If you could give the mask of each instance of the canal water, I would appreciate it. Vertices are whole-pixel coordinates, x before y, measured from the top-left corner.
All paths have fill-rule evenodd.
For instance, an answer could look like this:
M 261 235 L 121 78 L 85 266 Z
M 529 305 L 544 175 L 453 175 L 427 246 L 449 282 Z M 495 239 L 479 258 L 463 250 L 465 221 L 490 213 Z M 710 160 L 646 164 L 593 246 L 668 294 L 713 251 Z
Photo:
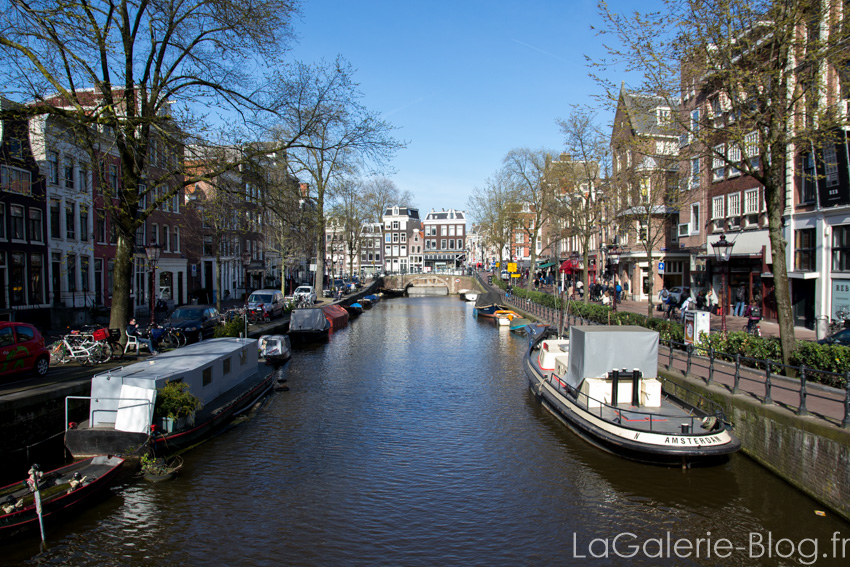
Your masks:
M 844 565 L 850 549 L 850 526 L 792 488 L 740 454 L 718 467 L 685 471 L 644 466 L 602 453 L 584 442 L 543 409 L 529 391 L 519 363 L 525 340 L 472 315 L 472 305 L 451 296 L 384 300 L 325 343 L 298 350 L 282 372 L 290 390 L 274 393 L 253 418 L 190 451 L 178 479 L 165 483 L 127 482 L 102 504 L 49 533 L 47 550 L 37 555 L 37 541 L 0 548 L 0 563 L 80 566 L 217 565 L 262 566 L 293 565 L 677 565 Z

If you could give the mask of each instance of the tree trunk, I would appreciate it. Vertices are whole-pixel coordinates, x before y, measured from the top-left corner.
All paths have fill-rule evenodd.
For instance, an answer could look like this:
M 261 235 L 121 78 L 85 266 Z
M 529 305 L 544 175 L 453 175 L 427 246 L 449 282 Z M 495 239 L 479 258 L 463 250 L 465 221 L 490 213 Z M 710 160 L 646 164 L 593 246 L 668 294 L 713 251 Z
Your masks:
M 796 347 L 792 310 L 787 274 L 787 268 L 785 250 L 786 243 L 783 237 L 781 229 L 781 208 L 768 206 L 769 216 L 774 218 L 769 218 L 769 235 L 771 246 L 772 266 L 774 278 L 774 289 L 780 335 L 783 364 L 790 364 L 791 355 Z
M 112 295 L 112 302 L 110 314 L 109 328 L 125 329 L 130 319 L 133 315 L 133 307 L 131 303 L 131 298 L 134 249 L 135 243 L 133 239 L 119 233 L 116 249 Z
M 216 299 L 215 300 L 217 311 L 221 312 L 221 297 L 222 295 L 221 290 L 223 286 L 221 284 L 221 268 L 220 245 L 219 241 L 219 247 L 217 247 L 217 252 L 215 256 L 216 262 L 216 274 L 213 282 L 211 282 L 211 293 L 213 293 Z

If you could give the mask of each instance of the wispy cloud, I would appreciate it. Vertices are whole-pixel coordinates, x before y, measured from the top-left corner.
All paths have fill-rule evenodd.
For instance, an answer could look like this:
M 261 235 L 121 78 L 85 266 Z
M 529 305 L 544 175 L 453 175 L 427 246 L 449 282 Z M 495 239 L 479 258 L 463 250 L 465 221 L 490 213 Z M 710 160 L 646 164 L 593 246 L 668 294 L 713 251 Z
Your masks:
M 410 107 L 418 104 L 424 101 L 425 99 L 424 97 L 420 97 L 401 106 L 391 110 L 385 113 L 385 117 L 389 117 Z
M 534 50 L 538 52 L 556 59 L 563 62 L 568 62 L 567 60 L 561 57 L 529 44 L 516 39 L 512 39 L 512 41 L 530 49 Z

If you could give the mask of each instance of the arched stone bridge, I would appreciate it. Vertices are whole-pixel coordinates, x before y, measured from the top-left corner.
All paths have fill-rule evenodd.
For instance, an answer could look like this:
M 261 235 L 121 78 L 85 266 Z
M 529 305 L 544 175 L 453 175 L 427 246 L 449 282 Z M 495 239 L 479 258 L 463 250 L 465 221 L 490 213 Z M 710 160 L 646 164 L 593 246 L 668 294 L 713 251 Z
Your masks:
M 409 295 L 438 295 L 457 294 L 460 289 L 474 289 L 474 283 L 473 278 L 468 276 L 433 274 L 425 273 L 421 274 L 412 274 L 389 276 L 384 276 L 381 288 L 392 291 L 403 291 Z

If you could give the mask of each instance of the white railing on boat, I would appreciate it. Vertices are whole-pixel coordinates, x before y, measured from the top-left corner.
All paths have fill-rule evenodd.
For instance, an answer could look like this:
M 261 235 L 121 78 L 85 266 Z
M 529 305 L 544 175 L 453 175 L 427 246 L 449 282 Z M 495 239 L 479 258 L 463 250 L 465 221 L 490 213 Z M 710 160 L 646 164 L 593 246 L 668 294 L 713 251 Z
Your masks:
M 69 400 L 89 400 L 89 424 L 95 423 L 94 416 L 95 411 L 109 414 L 110 413 L 117 414 L 119 409 L 125 409 L 137 407 L 147 407 L 149 415 L 152 415 L 154 403 L 145 398 L 122 398 L 91 396 L 67 396 L 65 400 L 65 431 L 67 432 L 70 426 L 69 405 Z M 108 409 L 92 410 L 91 401 L 94 400 L 121 401 L 138 402 L 142 403 L 129 404 L 115 409 Z
M 580 407 L 589 413 L 595 413 L 601 419 L 608 419 L 603 414 L 603 410 L 607 410 L 616 416 L 616 423 L 624 428 L 637 431 L 646 431 L 646 427 L 632 427 L 623 422 L 623 416 L 624 412 L 630 416 L 647 416 L 649 420 L 640 422 L 648 425 L 649 432 L 653 432 L 653 421 L 669 424 L 671 420 L 680 420 L 680 433 L 687 434 L 698 431 L 696 425 L 702 425 L 702 417 L 694 415 L 678 415 L 643 411 L 635 409 L 623 409 L 592 397 L 585 393 L 573 388 L 567 388 L 565 384 L 555 376 L 548 376 L 543 379 L 565 394 L 573 396 Z M 707 416 L 714 417 L 721 421 L 725 418 L 721 412 L 717 412 L 713 415 L 707 414 Z M 598 404 L 596 413 L 594 412 L 590 402 Z

